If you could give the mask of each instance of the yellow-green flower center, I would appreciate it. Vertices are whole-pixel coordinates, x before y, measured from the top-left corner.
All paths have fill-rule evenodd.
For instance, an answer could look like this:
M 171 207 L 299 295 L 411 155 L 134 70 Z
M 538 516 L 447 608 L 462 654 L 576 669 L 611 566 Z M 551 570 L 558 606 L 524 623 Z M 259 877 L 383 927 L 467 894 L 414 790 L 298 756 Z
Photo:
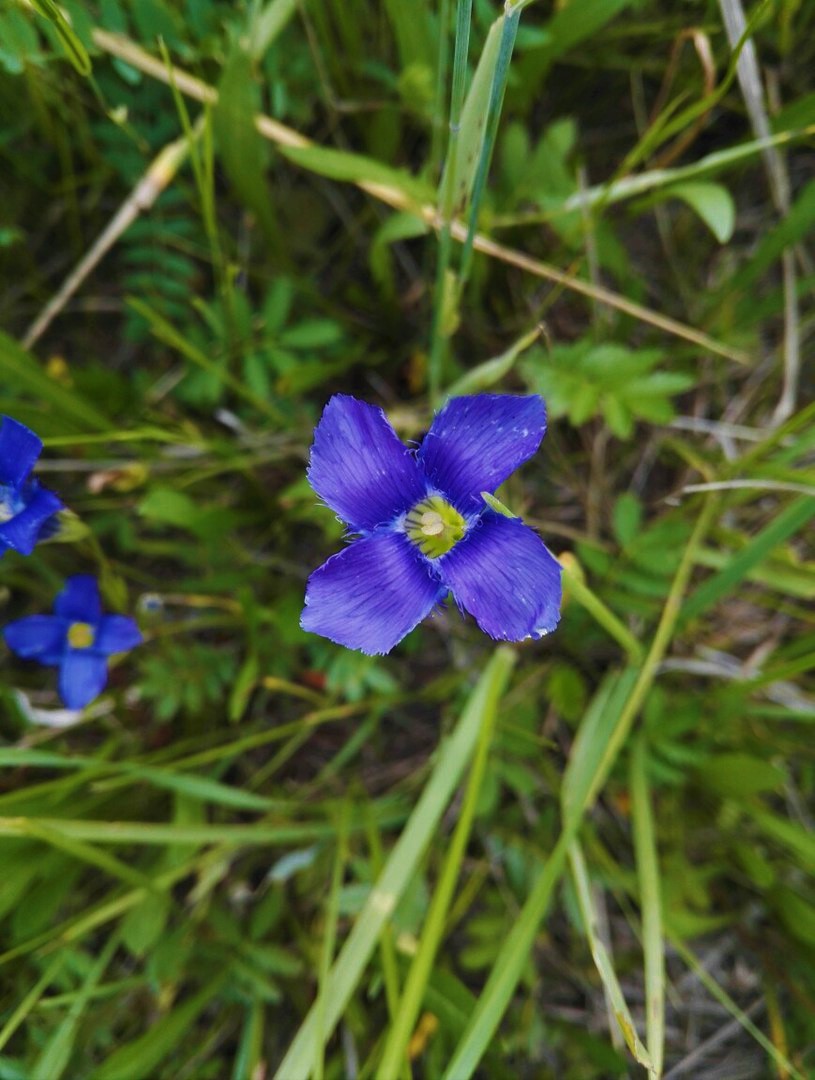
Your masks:
M 409 539 L 416 544 L 423 555 L 429 558 L 437 558 L 447 553 L 462 539 L 466 532 L 466 522 L 456 509 L 438 495 L 433 495 L 416 504 L 407 514 L 405 520 L 405 531 Z
M 93 645 L 95 638 L 95 632 L 94 627 L 90 624 L 82 622 L 74 622 L 69 627 L 67 635 L 67 639 L 69 644 L 72 648 L 79 649 L 87 648 Z

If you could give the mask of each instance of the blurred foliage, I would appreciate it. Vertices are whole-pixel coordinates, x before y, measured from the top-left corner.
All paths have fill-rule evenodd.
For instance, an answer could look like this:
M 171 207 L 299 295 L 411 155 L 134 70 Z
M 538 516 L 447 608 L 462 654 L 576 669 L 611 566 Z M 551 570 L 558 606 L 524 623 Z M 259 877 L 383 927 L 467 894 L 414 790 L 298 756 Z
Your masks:
M 811 355 L 815 7 L 784 0 L 748 12 L 790 207 L 776 205 L 716 4 L 703 0 L 535 0 L 520 19 L 478 225 L 504 252 L 476 252 L 469 277 L 455 247 L 438 290 L 436 225 L 420 206 L 442 204 L 456 6 L 349 0 L 62 0 L 61 4 L 8 2 L 0 7 L 0 280 L 0 405 L 47 440 L 41 473 L 78 516 L 80 524 L 24 560 L 11 553 L 0 564 L 3 621 L 47 609 L 67 573 L 97 572 L 109 606 L 138 615 L 148 643 L 114 667 L 108 691 L 77 725 L 62 728 L 50 672 L 3 655 L 0 682 L 0 1078 L 260 1077 L 274 1074 L 302 1031 L 313 1076 L 374 1076 L 405 998 L 412 959 L 437 932 L 440 944 L 419 995 L 403 1076 L 441 1077 L 479 1028 L 489 1032 L 477 1075 L 595 1079 L 640 1074 L 625 1044 L 642 1054 L 605 996 L 618 990 L 651 1057 L 650 1006 L 665 1018 L 665 1071 L 699 1050 L 694 1076 L 809 1076 L 815 1068 L 815 841 L 813 837 L 815 682 L 815 439 L 811 366 L 783 425 L 774 418 L 792 345 Z M 406 441 L 427 430 L 434 363 L 442 386 L 544 394 L 550 426 L 541 454 L 508 482 L 500 498 L 533 523 L 588 591 L 568 590 L 558 633 L 513 649 L 514 664 L 448 606 L 385 658 L 363 658 L 299 630 L 305 578 L 336 548 L 343 529 L 304 481 L 312 426 L 336 390 L 382 403 Z M 28 351 L 26 329 L 137 189 L 158 155 L 187 132 L 186 160 L 123 232 Z M 463 121 L 454 192 L 464 212 L 474 200 L 505 19 L 497 25 Z M 470 79 L 502 6 L 474 0 L 469 57 Z M 496 726 L 471 803 L 466 792 L 492 710 Z M 564 846 L 565 812 L 583 791 L 585 823 Z M 620 745 L 604 758 L 645 670 L 644 690 Z M 312 1035 L 338 999 L 335 971 L 345 972 L 339 1021 Z M 221 94 L 203 104 L 182 71 Z M 459 866 L 451 838 L 472 811 Z M 456 873 L 449 906 L 435 908 L 446 873 Z M 566 284 L 530 268 L 529 259 L 567 273 Z M 398 881 L 387 912 L 375 882 Z M 513 965 L 503 1006 L 493 981 Z M 633 664 L 630 637 L 655 664 Z M 255 109 L 285 128 L 255 128 Z M 581 893 L 580 857 L 592 887 Z

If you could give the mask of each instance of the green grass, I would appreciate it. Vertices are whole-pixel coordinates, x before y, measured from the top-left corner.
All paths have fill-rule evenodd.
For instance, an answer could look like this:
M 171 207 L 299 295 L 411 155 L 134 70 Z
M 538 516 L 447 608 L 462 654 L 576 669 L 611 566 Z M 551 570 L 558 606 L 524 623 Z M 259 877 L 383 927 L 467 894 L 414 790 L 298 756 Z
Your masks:
M 815 16 L 808 4 L 756 4 L 746 14 L 763 78 L 770 139 L 757 136 L 717 4 L 622 0 L 513 3 L 365 4 L 360 0 L 64 1 L 0 9 L 0 162 L 5 184 L 0 239 L 0 410 L 34 427 L 47 444 L 39 474 L 71 507 L 62 532 L 27 559 L 9 553 L 0 563 L 1 622 L 45 610 L 69 573 L 97 573 L 108 608 L 137 615 L 146 644 L 114 665 L 108 689 L 75 726 L 59 727 L 53 673 L 0 652 L 0 1080 L 391 1078 L 701 1076 L 808 1077 L 815 1067 L 815 752 L 815 579 L 812 373 L 804 362 L 790 416 L 791 358 L 811 353 Z M 499 500 L 537 528 L 564 563 L 565 602 L 559 630 L 540 642 L 497 647 L 451 607 L 425 623 L 387 658 L 364 658 L 298 629 L 305 579 L 339 544 L 342 530 L 303 476 L 315 420 L 337 390 L 383 404 L 404 439 L 420 439 L 434 408 L 452 392 L 543 392 L 550 410 L 543 450 L 501 489 Z M 790 187 L 789 211 L 769 194 L 767 147 L 778 153 Z

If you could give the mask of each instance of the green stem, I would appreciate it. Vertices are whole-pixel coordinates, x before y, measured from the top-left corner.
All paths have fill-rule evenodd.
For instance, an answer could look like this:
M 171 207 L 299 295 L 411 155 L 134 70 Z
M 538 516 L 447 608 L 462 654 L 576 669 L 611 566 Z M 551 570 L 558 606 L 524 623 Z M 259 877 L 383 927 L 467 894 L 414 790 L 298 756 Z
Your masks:
M 563 572 L 567 587 L 576 602 L 586 610 L 621 646 L 627 654 L 632 664 L 636 666 L 642 663 L 643 657 L 642 647 L 632 633 L 592 590 L 572 571 L 568 567 L 564 567 Z

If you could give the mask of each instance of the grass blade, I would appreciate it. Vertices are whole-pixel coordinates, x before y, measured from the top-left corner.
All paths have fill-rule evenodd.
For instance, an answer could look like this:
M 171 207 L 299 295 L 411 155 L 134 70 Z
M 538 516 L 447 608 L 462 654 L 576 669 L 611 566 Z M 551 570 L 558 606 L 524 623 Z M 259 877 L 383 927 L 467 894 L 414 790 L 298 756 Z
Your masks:
M 642 929 L 645 975 L 647 1047 L 653 1062 L 654 1075 L 658 1077 L 662 1073 L 665 1031 L 665 976 L 659 869 L 652 809 L 647 776 L 647 760 L 644 741 L 642 736 L 635 741 L 630 768 L 630 787 L 632 803 L 632 820 L 642 916 Z
M 630 1052 L 641 1065 L 648 1070 L 651 1078 L 659 1075 L 648 1051 L 637 1034 L 635 1025 L 606 948 L 597 931 L 597 915 L 591 892 L 591 884 L 580 844 L 576 840 L 570 849 L 569 857 L 579 905 L 594 963 L 607 995 L 609 1004 Z
M 676 627 L 683 595 L 693 568 L 696 552 L 713 520 L 716 503 L 710 498 L 704 505 L 676 573 L 645 662 L 638 672 L 625 672 L 603 687 L 598 695 L 607 695 L 601 703 L 593 702 L 597 717 L 594 722 L 606 735 L 606 741 L 599 747 L 587 738 L 573 748 L 573 758 L 586 756 L 587 762 L 574 766 L 574 790 L 564 804 L 564 828 L 510 933 L 444 1075 L 444 1080 L 470 1080 L 501 1020 L 522 974 L 540 924 L 546 913 L 556 885 L 563 873 L 570 848 L 579 831 L 583 816 L 602 786 L 624 743 L 652 685 Z
M 326 981 L 324 990 L 304 1021 L 276 1073 L 277 1080 L 299 1080 L 309 1075 L 314 1061 L 315 1041 L 318 1036 L 318 1019 L 322 1011 L 324 1038 L 332 1031 L 359 982 L 365 967 L 375 948 L 381 930 L 413 876 L 458 783 L 467 762 L 474 752 L 482 725 L 490 711 L 496 708 L 515 660 L 515 652 L 505 647 L 497 649 L 472 694 L 451 736 L 439 751 L 432 774 L 412 815 L 401 835 Z
M 497 709 L 485 710 L 484 719 L 478 735 L 478 743 L 458 821 L 431 904 L 417 951 L 412 963 L 398 1012 L 390 1029 L 377 1075 L 378 1080 L 387 1080 L 396 1075 L 406 1062 L 405 1051 L 419 1013 L 433 965 L 444 931 L 447 917 L 472 827 L 485 775 Z
M 723 568 L 692 593 L 683 606 L 681 624 L 697 617 L 731 592 L 753 569 L 759 565 L 782 543 L 794 535 L 815 516 L 815 497 L 803 496 L 790 504 L 772 520 L 770 524 L 727 562 Z

